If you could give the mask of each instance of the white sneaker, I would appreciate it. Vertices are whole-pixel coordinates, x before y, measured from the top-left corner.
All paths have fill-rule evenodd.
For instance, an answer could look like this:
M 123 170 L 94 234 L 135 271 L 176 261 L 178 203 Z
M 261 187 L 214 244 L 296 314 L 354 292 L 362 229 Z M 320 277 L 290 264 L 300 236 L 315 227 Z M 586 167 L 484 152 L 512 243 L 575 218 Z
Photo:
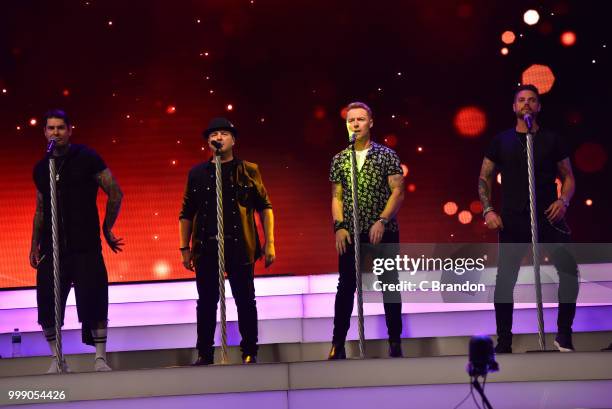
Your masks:
M 53 357 L 49 368 L 46 374 L 50 374 L 59 373 L 58 366 L 58 361 L 57 357 Z M 65 359 L 62 362 L 63 373 L 64 372 L 71 372 L 71 371 Z
M 96 372 L 105 372 L 112 371 L 112 368 L 107 364 L 106 360 L 102 357 L 97 357 L 95 360 L 94 364 L 94 368 Z

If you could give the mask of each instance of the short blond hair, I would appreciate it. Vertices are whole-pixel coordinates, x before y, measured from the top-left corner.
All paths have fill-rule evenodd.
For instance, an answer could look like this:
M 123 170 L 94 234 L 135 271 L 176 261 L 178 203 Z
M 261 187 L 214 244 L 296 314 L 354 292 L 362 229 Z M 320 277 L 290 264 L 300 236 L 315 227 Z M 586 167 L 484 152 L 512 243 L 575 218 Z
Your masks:
M 356 101 L 348 104 L 346 108 L 346 112 L 351 111 L 349 110 L 360 108 L 366 110 L 370 119 L 373 117 L 372 111 L 370 107 L 366 104 L 364 102 Z

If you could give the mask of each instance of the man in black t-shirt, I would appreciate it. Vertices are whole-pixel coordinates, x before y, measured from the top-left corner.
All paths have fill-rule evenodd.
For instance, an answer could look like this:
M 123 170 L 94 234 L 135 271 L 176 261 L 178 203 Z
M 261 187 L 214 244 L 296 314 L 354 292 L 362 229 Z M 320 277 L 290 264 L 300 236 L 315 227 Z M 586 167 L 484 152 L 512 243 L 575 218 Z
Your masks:
M 30 265 L 37 270 L 37 291 L 38 319 L 53 354 L 53 359 L 48 373 L 58 372 L 60 364 L 67 370 L 66 362 L 58 362 L 56 355 L 55 315 L 52 231 L 50 189 L 49 160 L 51 156 L 55 157 L 57 210 L 61 292 L 62 324 L 66 302 L 70 288 L 74 285 L 78 317 L 82 325 L 83 342 L 96 347 L 94 366 L 95 371 L 110 371 L 106 358 L 107 318 L 108 312 L 108 278 L 101 251 L 100 230 L 96 199 L 99 186 L 108 196 L 103 231 L 107 244 L 115 252 L 122 250 L 123 242 L 111 232 L 118 215 L 123 194 L 103 160 L 96 152 L 86 146 L 69 143 L 72 131 L 67 115 L 61 110 L 51 110 L 44 116 L 44 133 L 48 141 L 56 140 L 55 149 L 34 166 L 33 177 L 37 189 L 36 211 L 34 216 L 30 258 Z
M 570 230 L 565 220 L 565 215 L 575 190 L 575 182 L 569 157 L 569 150 L 558 135 L 540 127 L 537 118 L 541 108 L 540 96 L 536 87 L 532 85 L 522 85 L 515 92 L 513 108 L 516 116 L 516 126 L 499 134 L 494 138 L 485 155 L 481 169 L 478 188 L 486 224 L 489 229 L 498 230 L 500 243 L 496 286 L 494 296 L 498 339 L 496 353 L 512 353 L 512 336 L 513 292 L 521 262 L 531 243 L 530 205 L 526 148 L 526 137 L 528 129 L 525 116 L 530 115 L 533 122 L 532 129 L 534 150 L 536 202 L 539 243 L 550 243 L 542 246 L 548 253 L 559 274 L 559 291 L 558 330 L 554 345 L 563 352 L 574 351 L 571 335 L 578 291 L 577 265 L 572 255 L 559 244 L 569 242 Z M 502 176 L 502 206 L 501 215 L 496 212 L 491 203 L 491 191 L 494 171 L 497 167 Z M 555 180 L 558 175 L 562 183 L 560 194 L 558 196 Z
M 214 363 L 214 336 L 216 325 L 216 314 L 219 292 L 216 187 L 215 161 L 220 158 L 222 170 L 223 222 L 225 267 L 237 308 L 239 329 L 242 339 L 240 343 L 243 363 L 249 364 L 256 363 L 258 335 L 254 277 L 254 264 L 262 255 L 254 214 L 256 210 L 261 217 L 265 236 L 264 254 L 266 268 L 275 261 L 274 224 L 272 207 L 257 164 L 237 159 L 233 152 L 237 131 L 233 124 L 225 118 L 213 118 L 203 135 L 214 152 L 213 142 L 220 144 L 220 155 L 193 167 L 189 173 L 179 219 L 180 248 L 183 267 L 196 272 L 196 282 L 199 298 L 197 302 L 197 343 L 198 357 L 194 365 L 208 365 Z

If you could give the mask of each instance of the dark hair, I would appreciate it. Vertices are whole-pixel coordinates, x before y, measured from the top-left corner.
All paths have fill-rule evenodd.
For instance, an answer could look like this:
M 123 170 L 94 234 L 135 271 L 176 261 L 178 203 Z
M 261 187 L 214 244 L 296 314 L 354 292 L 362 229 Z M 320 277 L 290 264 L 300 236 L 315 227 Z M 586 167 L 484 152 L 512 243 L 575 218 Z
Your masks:
M 64 120 L 65 123 L 68 128 L 70 128 L 71 123 L 69 118 L 67 114 L 63 110 L 59 109 L 51 109 L 46 112 L 43 118 L 43 123 L 45 127 L 47 126 L 47 122 L 49 118 L 56 118 Z
M 349 110 L 360 108 L 366 110 L 370 119 L 371 118 L 373 117 L 372 111 L 368 105 L 362 102 L 356 101 L 357 102 L 352 102 L 348 104 L 346 108 L 346 112 L 351 111 Z
M 535 85 L 531 84 L 524 84 L 517 87 L 514 92 L 514 96 L 513 100 L 516 101 L 516 98 L 518 94 L 522 91 L 531 91 L 536 94 L 536 96 L 539 103 L 540 99 L 540 94 L 538 89 Z

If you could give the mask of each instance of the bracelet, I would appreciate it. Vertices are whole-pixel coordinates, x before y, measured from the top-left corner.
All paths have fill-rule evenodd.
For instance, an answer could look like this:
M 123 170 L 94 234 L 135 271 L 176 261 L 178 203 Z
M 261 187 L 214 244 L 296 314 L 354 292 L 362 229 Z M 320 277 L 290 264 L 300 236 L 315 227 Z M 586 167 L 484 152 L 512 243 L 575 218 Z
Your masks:
M 487 207 L 487 208 L 483 210 L 483 217 L 485 217 L 487 213 L 492 212 L 490 211 L 494 211 L 494 208 L 491 206 Z
M 184 247 L 180 247 L 179 250 L 181 251 L 190 250 L 190 246 L 186 246 Z
M 339 230 L 344 229 L 348 231 L 349 230 L 349 226 L 347 222 L 345 221 L 334 221 L 334 233 L 338 231 Z

